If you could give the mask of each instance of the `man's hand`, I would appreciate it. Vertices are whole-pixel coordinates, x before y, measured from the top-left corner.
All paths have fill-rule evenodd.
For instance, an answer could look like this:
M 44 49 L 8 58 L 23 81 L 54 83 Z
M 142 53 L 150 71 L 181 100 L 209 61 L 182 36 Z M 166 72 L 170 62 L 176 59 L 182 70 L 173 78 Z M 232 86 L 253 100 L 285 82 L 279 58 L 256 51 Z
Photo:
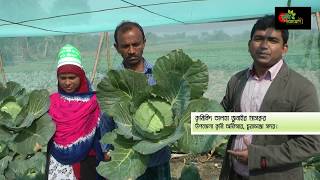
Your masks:
M 246 149 L 242 150 L 228 150 L 227 152 L 231 154 L 236 160 L 244 164 L 248 164 L 248 150 Z
M 110 151 L 106 152 L 104 152 L 104 161 L 110 161 L 111 160 Z
M 246 145 L 246 148 L 241 150 L 228 150 L 227 152 L 231 154 L 229 155 L 231 155 L 238 161 L 242 163 L 247 165 L 248 163 L 248 150 L 247 148 L 249 144 L 250 144 L 248 139 L 246 138 L 242 139 L 244 140 L 244 144 Z

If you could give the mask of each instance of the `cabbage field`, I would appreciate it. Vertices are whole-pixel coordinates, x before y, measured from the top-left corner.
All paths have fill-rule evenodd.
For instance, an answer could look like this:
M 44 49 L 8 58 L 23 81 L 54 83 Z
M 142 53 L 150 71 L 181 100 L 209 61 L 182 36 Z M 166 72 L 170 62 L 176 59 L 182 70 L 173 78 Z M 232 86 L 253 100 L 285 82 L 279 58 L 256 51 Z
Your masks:
M 147 42 L 144 53 L 144 57 L 151 62 L 175 49 L 181 49 L 193 59 L 199 59 L 205 63 L 208 67 L 209 75 L 209 88 L 205 95 L 211 99 L 220 101 L 224 93 L 227 81 L 234 73 L 249 66 L 252 60 L 247 50 L 247 43 L 249 36 L 249 30 L 238 35 L 228 36 L 223 39 L 209 37 L 202 35 L 196 38 L 182 33 L 178 33 L 174 35 L 168 35 L 156 36 L 156 33 L 146 33 Z M 4 38 L 0 39 L 1 53 L 4 63 L 4 69 L 7 80 L 18 82 L 29 90 L 35 89 L 46 88 L 51 92 L 56 90 L 56 75 L 55 71 L 57 63 L 56 58 L 56 53 L 61 46 L 65 43 L 73 43 L 82 53 L 84 66 L 88 77 L 91 77 L 91 73 L 93 69 L 96 49 L 98 41 L 98 35 L 76 35 L 65 37 L 62 41 L 57 36 L 58 42 L 53 42 L 51 52 L 49 48 L 47 56 L 39 55 L 25 55 L 25 47 L 21 47 L 21 43 L 24 42 L 23 38 Z M 320 95 L 320 82 L 319 78 L 320 64 L 319 46 L 320 42 L 318 32 L 302 31 L 290 33 L 289 46 L 289 50 L 286 56 L 286 61 L 290 67 L 302 74 L 314 83 Z M 113 47 L 111 40 L 110 57 L 111 66 L 107 66 L 106 49 L 103 47 L 97 70 L 95 85 L 101 80 L 108 68 L 117 68 L 121 62 L 121 58 Z M 42 54 L 43 50 L 40 45 L 29 44 L 30 53 Z M 37 40 L 30 41 L 39 44 L 39 38 L 33 38 Z

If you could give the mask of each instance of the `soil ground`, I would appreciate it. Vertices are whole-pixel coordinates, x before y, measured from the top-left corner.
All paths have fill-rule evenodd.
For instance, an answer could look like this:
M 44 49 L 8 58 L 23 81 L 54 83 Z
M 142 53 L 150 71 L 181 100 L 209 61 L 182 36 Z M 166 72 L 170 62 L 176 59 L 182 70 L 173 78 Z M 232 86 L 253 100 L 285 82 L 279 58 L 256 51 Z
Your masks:
M 202 180 L 217 180 L 219 176 L 221 168 L 222 159 L 221 157 L 211 156 L 206 154 L 202 155 L 194 156 L 195 155 L 190 155 L 172 154 L 172 158 L 170 161 L 171 175 L 173 180 L 176 180 L 180 177 L 182 169 L 186 163 L 191 162 L 198 168 L 200 175 Z

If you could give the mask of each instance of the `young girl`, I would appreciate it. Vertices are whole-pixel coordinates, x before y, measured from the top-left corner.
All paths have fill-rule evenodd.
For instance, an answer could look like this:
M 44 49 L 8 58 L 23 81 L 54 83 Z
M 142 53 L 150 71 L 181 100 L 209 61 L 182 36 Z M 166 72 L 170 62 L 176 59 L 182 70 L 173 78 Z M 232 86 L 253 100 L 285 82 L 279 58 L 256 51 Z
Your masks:
M 101 179 L 101 177 L 97 174 L 95 169 L 99 162 L 103 159 L 103 155 L 99 141 L 101 137 L 99 123 L 100 125 L 101 112 L 97 100 L 95 92 L 93 92 L 81 64 L 81 56 L 79 51 L 74 47 L 70 45 L 66 45 L 60 49 L 58 56 L 57 76 L 58 80 L 58 92 L 54 93 L 50 96 L 50 104 L 49 113 L 56 125 L 56 131 L 51 141 L 48 146 L 49 160 L 48 180 L 63 179 L 77 180 L 94 179 Z

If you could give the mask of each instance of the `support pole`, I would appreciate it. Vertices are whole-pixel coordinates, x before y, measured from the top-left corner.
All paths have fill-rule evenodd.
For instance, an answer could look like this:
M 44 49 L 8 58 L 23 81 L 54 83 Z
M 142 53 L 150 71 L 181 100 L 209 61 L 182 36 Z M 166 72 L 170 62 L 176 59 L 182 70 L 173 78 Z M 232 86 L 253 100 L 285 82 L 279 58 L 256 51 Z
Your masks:
M 320 12 L 316 12 L 316 17 L 317 23 L 318 31 L 320 31 Z
M 0 53 L 0 71 L 2 75 L 3 83 L 4 86 L 6 86 L 7 79 L 5 73 L 3 66 L 4 66 L 2 58 L 2 56 Z
M 104 33 L 100 33 L 100 35 L 98 47 L 96 53 L 94 68 L 93 69 L 90 80 L 91 84 L 95 83 L 94 82 L 95 76 L 97 70 L 97 66 L 99 61 L 100 53 L 103 41 L 104 35 Z
M 105 36 L 106 40 L 106 54 L 107 66 L 107 70 L 110 70 L 112 67 L 111 50 L 110 52 L 111 45 L 110 47 L 110 37 L 108 32 L 107 31 Z

